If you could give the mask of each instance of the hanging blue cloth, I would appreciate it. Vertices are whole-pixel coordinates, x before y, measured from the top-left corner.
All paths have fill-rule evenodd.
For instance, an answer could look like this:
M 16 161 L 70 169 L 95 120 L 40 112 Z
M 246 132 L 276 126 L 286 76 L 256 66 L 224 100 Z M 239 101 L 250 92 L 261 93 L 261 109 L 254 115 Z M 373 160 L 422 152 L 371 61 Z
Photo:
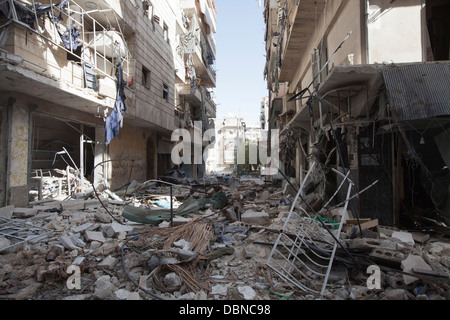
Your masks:
M 120 122 L 120 116 L 117 107 L 114 107 L 113 111 L 111 113 L 106 119 L 105 124 L 105 128 L 106 144 L 109 144 L 114 137 L 118 134 L 119 134 Z
M 59 34 L 61 39 L 64 44 L 64 45 L 68 50 L 75 51 L 78 47 L 82 45 L 80 39 L 79 40 L 80 33 L 75 26 L 71 26 L 73 27 L 68 27 L 64 33 L 65 34 L 62 34 L 58 31 Z
M 126 83 L 123 77 L 123 70 L 121 58 L 119 56 L 119 62 L 118 62 L 115 75 L 116 75 L 117 83 L 116 82 L 117 95 L 114 108 L 110 115 L 106 119 L 105 124 L 105 128 L 106 144 L 109 144 L 114 137 L 119 133 L 119 129 L 123 127 L 123 113 L 127 110 L 125 102 L 126 96 L 124 91 Z

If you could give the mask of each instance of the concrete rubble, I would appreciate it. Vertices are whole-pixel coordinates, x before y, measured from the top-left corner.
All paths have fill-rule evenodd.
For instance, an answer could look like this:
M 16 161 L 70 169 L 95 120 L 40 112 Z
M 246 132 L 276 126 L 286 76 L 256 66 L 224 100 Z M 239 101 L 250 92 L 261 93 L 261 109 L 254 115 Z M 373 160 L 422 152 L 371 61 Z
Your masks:
M 324 295 L 300 290 L 284 280 L 265 264 L 295 198 L 289 191 L 285 192 L 275 183 L 263 181 L 259 176 L 231 177 L 213 177 L 202 184 L 187 187 L 181 184 L 173 188 L 173 207 L 178 208 L 191 196 L 203 204 L 184 216 L 161 221 L 156 225 L 138 223 L 125 219 L 122 215 L 124 203 L 158 210 L 170 202 L 169 187 L 163 184 L 147 186 L 138 192 L 122 196 L 123 203 L 102 193 L 99 199 L 92 197 L 62 201 L 50 201 L 26 208 L 5 207 L 0 209 L 1 221 L 19 221 L 32 228 L 36 226 L 53 232 L 33 241 L 25 241 L 17 244 L 5 233 L 0 234 L 0 300 L 148 300 L 163 299 L 194 300 L 411 300 L 448 300 L 450 296 L 450 243 L 448 231 L 422 232 L 418 230 L 402 230 L 378 225 L 376 221 L 363 221 L 369 228 L 364 230 L 363 237 L 355 235 L 355 221 L 348 220 L 341 232 L 342 242 L 349 252 L 337 250 Z M 380 268 L 380 288 L 370 289 L 367 284 L 370 275 L 366 268 L 374 264 Z M 215 203 L 201 202 L 219 192 L 226 192 L 227 203 L 215 208 Z M 79 288 L 69 288 L 68 283 L 77 274 L 67 271 L 70 266 L 78 266 Z M 348 252 L 359 261 L 356 266 L 349 258 Z

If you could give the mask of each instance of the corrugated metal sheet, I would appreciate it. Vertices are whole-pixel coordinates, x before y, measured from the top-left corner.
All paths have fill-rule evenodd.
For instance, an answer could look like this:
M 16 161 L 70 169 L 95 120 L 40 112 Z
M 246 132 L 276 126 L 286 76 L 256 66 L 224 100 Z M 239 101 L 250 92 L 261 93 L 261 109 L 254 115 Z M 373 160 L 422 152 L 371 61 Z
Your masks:
M 446 115 L 450 115 L 450 64 L 446 63 L 423 63 L 413 65 L 399 66 L 383 69 L 383 75 L 385 82 L 391 107 L 395 111 L 398 121 L 428 118 Z

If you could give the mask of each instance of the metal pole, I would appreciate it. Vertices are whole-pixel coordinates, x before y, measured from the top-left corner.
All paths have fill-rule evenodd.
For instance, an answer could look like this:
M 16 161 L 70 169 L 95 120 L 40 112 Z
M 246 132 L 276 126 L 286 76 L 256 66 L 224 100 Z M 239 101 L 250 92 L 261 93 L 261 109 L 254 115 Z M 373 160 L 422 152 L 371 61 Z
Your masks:
M 170 202 L 171 218 L 171 227 L 173 227 L 173 187 L 174 186 L 170 185 Z

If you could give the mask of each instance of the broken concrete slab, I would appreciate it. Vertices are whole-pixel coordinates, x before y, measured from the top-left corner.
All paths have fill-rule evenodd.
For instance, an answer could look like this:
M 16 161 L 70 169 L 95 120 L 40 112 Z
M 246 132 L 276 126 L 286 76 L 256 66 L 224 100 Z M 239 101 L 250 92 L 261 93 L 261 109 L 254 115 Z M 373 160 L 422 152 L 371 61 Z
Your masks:
M 110 225 L 106 226 L 105 225 L 104 231 L 107 237 L 111 238 L 116 237 L 121 233 L 126 233 L 133 230 L 133 227 L 125 225 L 120 224 L 116 222 L 112 222 Z
M 413 238 L 415 242 L 423 244 L 425 243 L 431 238 L 429 234 L 427 234 L 420 232 L 411 232 Z
M 242 295 L 244 300 L 254 300 L 256 296 L 256 292 L 255 291 L 252 287 L 248 286 L 239 286 L 238 289 L 239 293 Z
M 221 284 L 217 284 L 211 288 L 211 294 L 216 295 L 222 296 L 226 296 L 227 295 L 228 287 L 227 285 Z
M 96 209 L 103 207 L 98 199 L 89 199 L 84 201 L 84 208 L 85 210 Z M 102 202 L 105 202 L 103 199 Z
M 96 211 L 94 216 L 97 221 L 104 223 L 110 223 L 114 220 L 113 219 L 111 216 L 104 212 L 100 211 Z
M 263 211 L 264 212 L 256 212 L 251 209 L 244 212 L 241 216 L 241 221 L 248 224 L 260 225 L 264 225 L 270 223 L 270 219 L 269 214 Z
M 69 236 L 62 236 L 59 239 L 59 241 L 66 249 L 73 250 L 75 249 L 78 250 L 82 249 L 74 244 Z
M 88 230 L 93 226 L 94 226 L 94 224 L 90 222 L 85 222 L 87 223 L 78 226 L 74 228 L 72 228 L 72 232 L 77 233 L 82 233 Z
M 61 204 L 61 208 L 63 211 L 72 210 L 84 210 L 85 206 L 85 201 L 83 200 L 66 200 L 68 201 L 63 201 L 59 204 Z
M 85 237 L 86 241 L 90 242 L 95 241 L 97 241 L 102 243 L 106 242 L 106 241 L 105 237 L 104 237 L 102 232 L 92 231 L 85 231 Z
M 37 209 L 29 208 L 14 208 L 12 216 L 17 218 L 21 218 L 23 219 L 32 217 L 36 215 L 37 211 Z
M 77 256 L 79 257 L 76 257 L 74 261 L 73 260 L 72 265 L 78 266 L 82 264 L 85 260 L 86 258 L 82 256 Z
M 408 232 L 394 231 L 391 236 L 393 238 L 399 239 L 399 240 L 408 244 L 413 245 L 415 244 L 415 242 L 411 233 Z
M 431 271 L 432 269 L 424 260 L 423 258 L 417 255 L 415 255 L 409 254 L 407 258 L 406 259 L 402 261 L 401 265 L 404 272 L 413 274 L 413 269 L 418 269 L 427 270 Z M 420 279 L 417 279 L 419 278 L 407 274 L 403 274 L 403 278 L 406 284 L 408 285 Z
M 111 281 L 111 277 L 108 275 L 103 275 L 98 278 L 95 284 L 95 288 L 94 297 L 98 299 L 104 299 L 110 297 L 113 291 L 113 284 Z
M 117 263 L 118 261 L 118 259 L 114 257 L 109 256 L 102 260 L 97 266 L 98 269 L 101 269 L 112 270 Z

